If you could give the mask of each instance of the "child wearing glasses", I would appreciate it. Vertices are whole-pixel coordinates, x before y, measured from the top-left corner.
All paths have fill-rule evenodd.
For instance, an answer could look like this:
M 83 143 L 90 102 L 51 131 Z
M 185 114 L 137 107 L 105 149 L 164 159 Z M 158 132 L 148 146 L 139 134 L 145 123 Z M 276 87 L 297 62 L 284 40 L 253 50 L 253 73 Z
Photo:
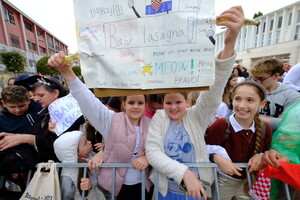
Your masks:
M 295 102 L 300 101 L 300 94 L 296 91 L 289 88 L 285 85 L 279 82 L 278 80 L 284 72 L 283 66 L 283 62 L 272 58 L 264 59 L 259 60 L 251 67 L 250 72 L 253 78 L 253 80 L 259 83 L 266 89 L 267 93 L 267 101 L 266 106 L 259 111 L 260 117 L 262 121 L 269 123 L 272 128 L 274 133 L 276 131 L 281 120 L 281 116 L 282 112 Z

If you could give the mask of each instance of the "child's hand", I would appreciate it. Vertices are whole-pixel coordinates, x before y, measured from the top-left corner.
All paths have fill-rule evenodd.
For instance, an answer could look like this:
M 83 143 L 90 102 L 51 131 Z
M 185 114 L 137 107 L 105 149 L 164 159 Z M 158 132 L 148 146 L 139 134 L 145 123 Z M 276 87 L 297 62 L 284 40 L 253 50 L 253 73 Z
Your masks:
M 5 150 L 12 147 L 19 145 L 23 143 L 23 139 L 22 134 L 18 134 L 3 132 L 0 133 L 0 138 L 3 138 L 0 141 L 0 150 Z
M 81 181 L 80 184 L 80 188 L 82 191 L 86 191 L 91 189 L 92 187 L 92 183 L 90 179 L 88 178 L 81 178 L 80 181 Z
M 70 82 L 75 80 L 76 78 L 76 76 L 72 69 L 72 67 L 71 63 L 64 64 L 65 58 L 65 56 L 63 52 L 62 51 L 53 55 L 48 59 L 48 63 L 47 64 L 48 66 L 53 68 L 59 71 L 64 77 L 67 82 Z
M 196 176 L 192 171 L 188 170 L 187 170 L 184 175 L 183 179 L 185 186 L 186 184 L 187 192 L 188 196 L 192 196 L 194 198 L 198 198 L 196 199 L 200 200 L 202 196 L 205 200 L 207 199 L 205 190 L 204 189 L 202 185 L 199 181 Z
M 93 145 L 95 146 L 93 147 L 95 147 L 97 151 L 99 151 L 105 147 L 105 144 L 103 143 L 97 143 Z
M 241 176 L 240 172 L 238 172 L 244 170 L 242 169 L 234 164 L 234 163 L 229 160 L 228 160 L 222 156 L 221 156 L 217 154 L 215 154 L 214 157 L 214 161 L 223 172 L 231 176 L 235 175 L 240 176 Z
M 226 26 L 227 28 L 224 38 L 224 48 L 220 55 L 219 59 L 225 59 L 230 57 L 234 54 L 234 50 L 235 44 L 241 28 L 243 26 L 245 18 L 244 17 L 244 13 L 242 7 L 238 6 L 235 6 L 225 11 L 218 16 L 217 19 L 221 19 L 223 18 L 228 19 L 228 20 L 217 23 L 218 26 Z
M 146 158 L 146 156 L 142 156 L 132 161 L 133 168 L 139 170 L 143 170 L 147 168 L 149 164 Z
M 274 150 L 268 150 L 270 151 L 266 151 L 262 157 L 262 159 L 263 165 L 267 165 L 268 164 L 273 167 L 279 167 L 280 165 L 279 161 L 280 162 L 289 162 L 289 159 L 286 157 L 280 154 Z
M 55 129 L 56 123 L 52 122 L 51 119 L 50 119 L 48 123 L 48 130 L 51 132 L 55 133 Z
M 104 153 L 103 151 L 100 151 L 88 161 L 88 165 L 90 170 L 99 168 L 102 163 L 103 163 L 103 159 Z
M 247 166 L 250 166 L 249 173 L 252 173 L 253 171 L 257 171 L 263 167 L 262 159 L 262 155 L 260 154 L 255 154 L 255 155 L 251 157 L 247 164 Z

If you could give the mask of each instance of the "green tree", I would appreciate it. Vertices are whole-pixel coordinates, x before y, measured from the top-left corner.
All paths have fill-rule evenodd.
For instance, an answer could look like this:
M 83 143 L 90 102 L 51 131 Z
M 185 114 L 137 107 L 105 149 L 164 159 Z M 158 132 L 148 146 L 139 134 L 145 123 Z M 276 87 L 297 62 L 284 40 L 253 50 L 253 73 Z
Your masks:
M 43 57 L 38 61 L 36 65 L 37 67 L 37 72 L 42 74 L 43 75 L 50 75 L 50 76 L 54 75 L 58 75 L 59 73 L 58 71 L 52 68 L 48 67 L 47 63 L 49 58 L 51 57 L 49 56 L 45 56 Z
M 76 75 L 77 76 L 81 76 L 82 74 L 81 75 L 81 70 L 80 66 L 74 66 L 72 69 Z
M 263 15 L 263 13 L 259 11 L 259 12 L 254 14 L 253 19 L 254 19 Z
M 12 72 L 16 75 L 22 72 L 24 72 L 24 68 L 26 64 L 26 59 L 24 55 L 21 52 L 17 51 L 6 51 L 2 50 L 1 52 L 0 50 L 0 59 L 2 63 L 6 66 L 6 71 Z

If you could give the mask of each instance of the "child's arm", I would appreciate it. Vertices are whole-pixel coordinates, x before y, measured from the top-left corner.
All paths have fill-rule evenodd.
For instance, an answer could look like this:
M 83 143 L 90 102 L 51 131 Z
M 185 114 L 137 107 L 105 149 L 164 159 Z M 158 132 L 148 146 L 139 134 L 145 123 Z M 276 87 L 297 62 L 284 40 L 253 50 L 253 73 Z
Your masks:
M 0 150 L 5 150 L 9 148 L 17 146 L 21 144 L 25 144 L 26 143 L 31 145 L 35 147 L 35 135 L 27 134 L 21 134 L 9 133 L 3 132 L 1 133 L 0 134 L 0 138 L 3 138 L 1 139 L 0 140 Z
M 77 78 L 73 71 L 70 63 L 64 64 L 65 56 L 63 52 L 59 52 L 51 56 L 51 57 L 48 61 L 48 65 L 54 68 L 60 72 L 68 83 L 72 95 L 77 101 L 83 114 L 91 123 L 95 128 L 97 130 L 101 133 L 104 138 L 106 138 L 109 132 L 111 120 L 114 114 L 114 112 L 110 110 L 97 99 L 93 93 Z
M 88 165 L 90 170 L 99 168 L 103 161 L 104 152 L 103 149 L 101 150 L 88 161 Z
M 235 175 L 240 176 L 241 176 L 240 172 L 238 172 L 244 170 L 234 164 L 233 162 L 220 155 L 216 154 L 213 157 L 213 162 L 215 162 L 222 171 L 227 174 L 231 176 Z
M 81 178 L 80 181 L 80 188 L 82 191 L 86 191 L 91 189 L 92 187 L 92 181 L 88 178 Z
M 244 170 L 237 166 L 233 163 L 232 162 L 225 149 L 222 147 L 218 145 L 206 145 L 207 152 L 209 155 L 210 161 L 216 163 L 221 170 L 225 173 L 231 176 L 234 175 L 240 176 L 242 175 L 238 172 Z
M 132 161 L 133 168 L 138 170 L 142 170 L 146 169 L 149 165 L 148 161 L 146 157 L 147 156 L 142 156 Z
M 226 26 L 227 28 L 226 32 L 225 33 L 224 44 L 224 48 L 222 52 L 220 54 L 219 59 L 223 60 L 231 57 L 234 53 L 234 49 L 237 37 L 244 22 L 245 21 L 244 14 L 242 7 L 238 6 L 235 6 L 225 11 L 218 16 L 217 19 L 224 18 L 229 20 L 227 21 L 223 21 L 216 24 L 219 26 Z

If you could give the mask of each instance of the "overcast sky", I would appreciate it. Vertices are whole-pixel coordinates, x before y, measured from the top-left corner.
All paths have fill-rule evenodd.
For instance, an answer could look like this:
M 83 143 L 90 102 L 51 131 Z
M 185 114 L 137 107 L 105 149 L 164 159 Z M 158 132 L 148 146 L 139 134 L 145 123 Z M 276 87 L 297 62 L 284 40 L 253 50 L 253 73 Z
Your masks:
M 69 46 L 70 53 L 73 53 L 77 51 L 77 44 L 75 30 L 75 23 L 73 5 L 73 0 L 7 0 L 10 2 L 32 19 L 42 26 Z M 215 0 L 216 10 L 216 15 L 220 14 L 223 11 L 232 6 L 237 5 L 241 5 L 243 8 L 245 13 L 245 17 L 252 18 L 254 14 L 259 11 L 265 14 L 273 11 L 290 4 L 298 1 L 296 0 L 230 0 Z

